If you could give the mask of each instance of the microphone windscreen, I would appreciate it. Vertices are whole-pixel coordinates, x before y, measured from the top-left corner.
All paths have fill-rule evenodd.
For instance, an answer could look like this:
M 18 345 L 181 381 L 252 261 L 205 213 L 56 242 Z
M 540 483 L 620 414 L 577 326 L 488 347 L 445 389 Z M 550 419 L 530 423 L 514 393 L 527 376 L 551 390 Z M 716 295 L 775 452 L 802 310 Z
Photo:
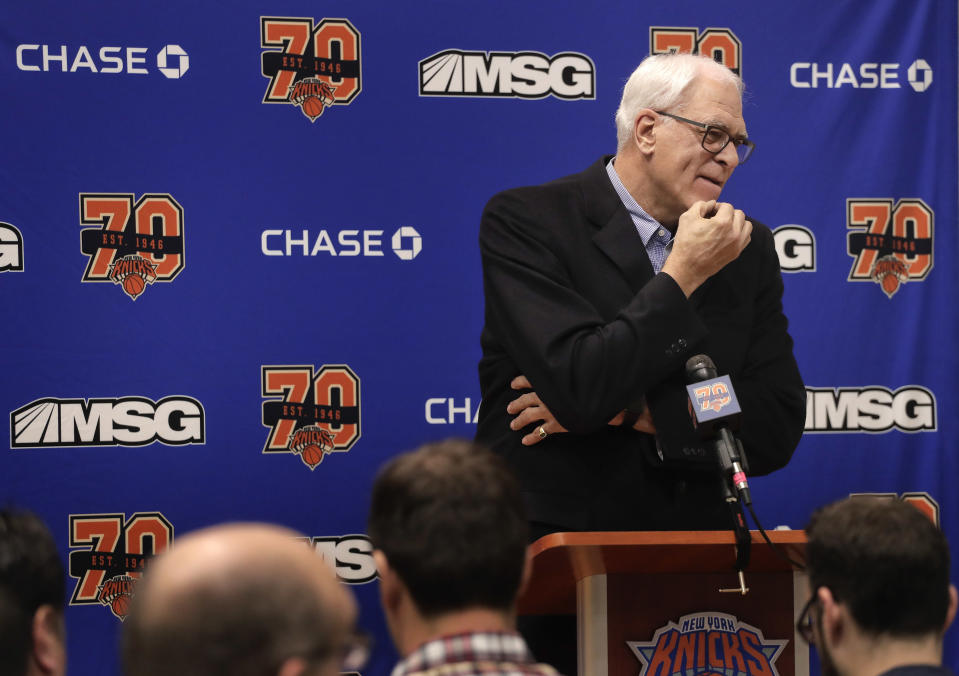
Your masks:
M 688 383 L 694 383 L 717 377 L 717 371 L 714 363 L 706 354 L 698 354 L 688 359 L 686 363 L 686 378 Z

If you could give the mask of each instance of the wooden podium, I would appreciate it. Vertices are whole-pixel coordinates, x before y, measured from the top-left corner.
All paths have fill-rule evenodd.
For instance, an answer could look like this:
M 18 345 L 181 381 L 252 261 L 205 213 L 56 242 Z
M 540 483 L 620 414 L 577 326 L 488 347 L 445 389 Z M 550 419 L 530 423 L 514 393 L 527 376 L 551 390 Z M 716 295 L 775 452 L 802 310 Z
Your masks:
M 735 569 L 735 536 L 728 531 L 686 531 L 678 532 L 589 532 L 548 534 L 529 546 L 534 570 L 518 606 L 519 615 L 576 614 L 580 676 L 640 674 L 646 664 L 649 673 L 684 672 L 687 668 L 720 673 L 727 669 L 784 676 L 809 676 L 809 647 L 795 632 L 795 620 L 809 597 L 805 577 L 773 552 L 757 531 L 752 531 L 751 560 L 744 576 L 748 593 L 742 595 Z M 768 531 L 771 541 L 791 559 L 804 562 L 805 534 L 801 531 Z M 718 591 L 735 587 L 735 592 Z

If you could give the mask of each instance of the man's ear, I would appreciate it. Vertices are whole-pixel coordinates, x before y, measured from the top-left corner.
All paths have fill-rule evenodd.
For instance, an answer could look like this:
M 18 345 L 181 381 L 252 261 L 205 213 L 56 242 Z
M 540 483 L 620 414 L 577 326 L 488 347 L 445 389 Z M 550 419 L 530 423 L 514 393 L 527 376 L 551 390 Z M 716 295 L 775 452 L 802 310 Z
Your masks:
M 373 555 L 379 577 L 381 601 L 384 607 L 392 610 L 396 608 L 399 601 L 399 596 L 402 583 L 391 567 L 385 553 L 375 548 Z
M 957 611 L 957 605 L 959 605 L 959 595 L 957 595 L 957 589 L 955 585 L 950 584 L 949 589 L 949 602 L 946 619 L 943 629 L 943 633 L 947 630 L 955 618 Z
M 277 675 L 278 676 L 300 676 L 305 673 L 306 667 L 305 661 L 301 658 L 297 657 L 287 659 L 283 662 Z
M 823 640 L 827 642 L 827 646 L 831 647 L 841 642 L 849 631 L 848 622 L 848 610 L 835 600 L 830 589 L 823 586 L 817 590 L 821 616 L 820 624 Z
M 376 566 L 378 575 L 381 579 L 387 576 L 387 574 L 392 572 L 386 555 L 380 549 L 374 549 L 373 555 L 374 562 Z
M 647 108 L 640 110 L 634 122 L 633 129 L 633 140 L 640 152 L 645 155 L 651 154 L 655 146 L 655 124 L 657 117 L 656 113 L 650 109 Z
M 51 605 L 46 604 L 39 607 L 34 614 L 32 622 L 32 650 L 33 658 L 43 674 L 62 675 L 66 670 L 66 654 L 64 621 L 63 614 Z
M 517 593 L 517 598 L 519 598 L 524 592 L 528 584 L 532 574 L 532 556 L 529 547 L 527 546 L 525 554 L 520 584 Z

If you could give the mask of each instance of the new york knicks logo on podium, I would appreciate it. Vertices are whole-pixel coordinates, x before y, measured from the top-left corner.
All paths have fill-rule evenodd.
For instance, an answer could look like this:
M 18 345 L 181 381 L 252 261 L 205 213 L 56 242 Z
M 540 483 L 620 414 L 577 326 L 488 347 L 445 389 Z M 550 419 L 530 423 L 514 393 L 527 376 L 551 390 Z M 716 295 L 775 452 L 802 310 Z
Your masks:
M 651 641 L 627 641 L 628 645 L 641 664 L 640 676 L 772 676 L 779 676 L 775 663 L 786 644 L 787 640 L 767 640 L 760 629 L 740 621 L 735 616 L 718 612 L 701 612 L 683 616 L 676 622 L 670 622 L 656 631 Z

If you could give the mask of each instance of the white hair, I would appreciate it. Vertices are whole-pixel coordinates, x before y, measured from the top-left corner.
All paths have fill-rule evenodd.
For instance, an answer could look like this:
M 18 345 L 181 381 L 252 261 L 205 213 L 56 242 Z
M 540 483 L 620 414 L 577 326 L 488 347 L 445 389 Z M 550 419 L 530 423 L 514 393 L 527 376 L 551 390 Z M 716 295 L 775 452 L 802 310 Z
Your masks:
M 633 134 L 633 127 L 640 110 L 647 108 L 657 111 L 682 106 L 685 93 L 696 77 L 704 75 L 735 84 L 741 97 L 744 90 L 743 80 L 726 67 L 707 56 L 687 54 L 667 53 L 651 55 L 645 58 L 633 72 L 625 84 L 620 105 L 615 116 L 617 132 L 617 148 L 620 152 L 629 142 Z

